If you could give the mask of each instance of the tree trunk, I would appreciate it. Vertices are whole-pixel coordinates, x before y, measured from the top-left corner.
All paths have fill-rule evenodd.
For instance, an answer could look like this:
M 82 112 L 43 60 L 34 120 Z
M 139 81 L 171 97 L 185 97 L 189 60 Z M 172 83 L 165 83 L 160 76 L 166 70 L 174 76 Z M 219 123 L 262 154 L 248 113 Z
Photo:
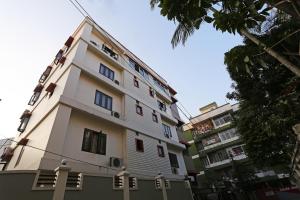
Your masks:
M 288 60 L 284 57 L 282 56 L 274 50 L 270 48 L 267 48 L 265 44 L 261 42 L 254 36 L 246 30 L 245 29 L 241 29 L 240 31 L 242 35 L 243 35 L 249 39 L 253 42 L 258 45 L 260 45 L 264 46 L 264 50 L 270 55 L 273 57 L 288 68 L 291 71 L 299 77 L 300 77 L 300 68 L 295 65 Z
M 250 33 L 245 29 L 241 29 L 240 32 L 243 35 L 249 39 L 253 42 L 258 45 L 260 45 L 264 46 L 264 50 L 270 55 L 276 59 L 278 61 L 285 66 L 297 76 L 300 77 L 300 67 L 298 67 L 292 63 L 284 57 L 282 56 L 274 50 L 270 48 L 267 48 L 265 44 L 259 41 L 255 36 Z M 212 7 L 209 9 L 213 12 L 217 12 L 219 11 Z

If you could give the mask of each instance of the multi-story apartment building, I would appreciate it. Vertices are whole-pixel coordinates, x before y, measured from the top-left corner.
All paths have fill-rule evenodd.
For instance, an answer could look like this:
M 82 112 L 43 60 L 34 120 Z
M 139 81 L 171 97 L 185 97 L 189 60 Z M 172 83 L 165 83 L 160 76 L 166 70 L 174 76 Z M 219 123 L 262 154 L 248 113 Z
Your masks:
M 244 148 L 244 143 L 240 135 L 237 131 L 233 122 L 238 110 L 238 104 L 231 105 L 227 104 L 218 107 L 215 102 L 200 108 L 201 114 L 190 119 L 190 122 L 183 126 L 185 140 L 187 140 L 190 145 L 188 149 L 194 165 L 196 169 L 196 173 L 187 171 L 189 175 L 195 182 L 193 189 L 195 193 L 199 196 L 210 193 L 214 190 L 206 191 L 202 188 L 216 187 L 219 192 L 230 190 L 234 190 L 235 185 L 231 183 L 236 183 L 242 181 L 246 184 L 251 185 L 252 191 L 247 194 L 249 198 L 255 196 L 259 199 L 266 199 L 273 198 L 278 191 L 285 191 L 293 189 L 288 179 L 289 176 L 283 168 L 275 165 L 273 169 L 269 168 L 257 169 L 248 158 Z M 238 172 L 243 178 L 236 179 Z
M 182 152 L 186 147 L 178 140 L 177 127 L 183 125 L 176 110 L 176 91 L 170 87 L 166 81 L 131 52 L 90 19 L 86 18 L 58 52 L 53 62 L 45 70 L 35 88 L 29 102 L 29 106 L 20 117 L 21 121 L 15 141 L 3 157 L 7 162 L 5 170 L 52 170 L 59 166 L 62 159 L 66 159 L 73 172 L 103 174 L 107 176 L 114 176 L 124 165 L 131 175 L 141 180 L 154 178 L 158 173 L 162 173 L 171 183 L 178 191 L 185 190 L 183 178 L 187 174 Z
M 242 161 L 247 159 L 243 146 L 243 142 L 232 123 L 233 116 L 238 108 L 238 104 L 231 105 L 227 104 L 218 107 L 216 103 L 212 103 L 199 109 L 201 114 L 191 119 L 189 123 L 184 126 L 185 133 L 185 137 L 190 139 L 189 142 L 191 144 L 190 151 L 195 166 L 199 174 L 203 174 L 206 169 L 213 169 L 216 171 L 220 172 L 220 175 L 228 176 L 228 172 L 227 168 L 230 169 L 232 160 L 238 160 Z

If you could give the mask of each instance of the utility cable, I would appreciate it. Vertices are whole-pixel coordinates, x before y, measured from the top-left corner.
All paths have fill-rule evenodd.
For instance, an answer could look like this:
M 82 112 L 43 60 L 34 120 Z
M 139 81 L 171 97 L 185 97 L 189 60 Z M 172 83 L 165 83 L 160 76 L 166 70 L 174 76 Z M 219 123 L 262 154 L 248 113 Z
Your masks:
M 114 43 L 110 38 L 111 36 L 104 30 L 102 28 L 92 17 L 82 5 L 76 0 L 75 0 L 76 2 L 80 7 L 86 14 L 86 15 L 81 11 L 80 10 L 74 3 L 72 0 L 67 0 L 71 2 L 74 7 L 75 5 L 75 7 L 83 16 L 84 17 L 88 16 L 94 23 L 97 26 L 102 30 L 109 41 L 111 46 L 113 45 L 110 43 Z M 175 104 L 176 106 L 185 117 L 192 123 L 190 120 L 192 117 L 192 116 L 186 109 L 180 101 L 178 101 L 186 112 L 186 113 L 177 105 Z M 130 65 L 129 61 L 128 61 L 122 57 L 122 54 L 120 57 L 129 67 Z M 144 76 L 142 76 L 147 83 L 154 89 L 153 84 L 147 80 Z M 134 97 L 130 96 L 132 98 L 135 100 L 137 100 Z M 187 113 L 190 116 L 189 118 L 187 115 Z M 152 109 L 151 106 L 150 108 Z M 148 105 L 147 107 L 149 107 Z
M 54 155 L 59 156 L 63 158 L 65 158 L 82 163 L 97 167 L 106 169 L 118 172 L 122 172 L 121 171 L 120 169 L 116 169 L 101 165 L 99 165 L 85 161 L 83 161 L 79 159 L 73 158 L 69 156 L 64 155 L 47 150 L 43 149 L 30 145 L 26 144 L 27 145 L 23 145 L 23 146 L 32 148 L 33 149 L 48 153 Z M 151 178 L 154 178 L 154 176 L 147 175 L 139 173 L 133 172 L 131 173 L 137 175 L 138 175 Z M 18 144 L 18 142 L 12 139 L 6 139 L 8 140 L 17 144 Z

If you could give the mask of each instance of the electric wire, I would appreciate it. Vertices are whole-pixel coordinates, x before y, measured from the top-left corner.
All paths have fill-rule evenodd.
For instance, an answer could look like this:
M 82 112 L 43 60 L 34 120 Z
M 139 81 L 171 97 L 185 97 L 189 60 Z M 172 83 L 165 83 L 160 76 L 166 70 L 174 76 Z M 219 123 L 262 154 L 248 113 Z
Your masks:
M 68 0 L 75 8 L 78 12 L 80 12 L 81 15 L 83 15 L 83 17 L 86 17 L 84 13 L 82 12 L 80 8 L 78 8 L 78 7 L 72 0 Z
M 80 12 L 83 16 L 84 17 L 88 16 L 94 23 L 97 26 L 102 30 L 109 41 L 112 42 L 109 44 L 112 45 L 111 43 L 114 43 L 110 38 L 111 36 L 104 30 L 102 28 L 92 17 L 82 5 L 76 0 L 75 0 L 76 2 L 80 7 L 86 14 L 86 15 L 81 12 L 81 10 Z M 176 106 L 185 117 L 193 124 L 191 121 L 192 116 L 191 115 L 179 100 L 178 101 L 186 112 L 186 113 L 176 104 L 175 104 Z M 130 65 L 129 61 L 128 61 L 122 57 L 122 54 L 120 57 L 129 67 Z M 147 83 L 151 85 L 152 89 L 154 89 L 153 84 L 147 80 L 144 76 L 142 76 Z M 67 0 L 71 2 L 73 6 L 75 6 L 77 10 L 80 10 L 72 1 L 73 0 Z M 127 96 L 129 96 L 135 100 L 137 99 L 129 95 Z M 187 115 L 187 113 L 190 116 L 189 118 Z M 152 109 L 152 107 L 146 106 L 148 107 Z
M 33 149 L 48 153 L 54 155 L 59 156 L 63 158 L 65 158 L 82 163 L 90 165 L 96 167 L 103 168 L 108 170 L 117 171 L 115 172 L 119 172 L 123 171 L 120 169 L 116 169 L 102 165 L 100 165 L 92 163 L 75 158 L 68 156 L 53 152 L 48 150 L 42 149 L 41 148 L 26 144 L 27 145 L 22 145 L 25 147 L 29 147 Z M 132 172 L 132 174 L 137 175 L 139 175 L 145 177 L 154 178 L 154 176 L 147 175 L 140 173 L 136 172 Z M 7 139 L 8 142 L 8 140 L 17 144 L 18 144 L 18 142 L 12 139 Z

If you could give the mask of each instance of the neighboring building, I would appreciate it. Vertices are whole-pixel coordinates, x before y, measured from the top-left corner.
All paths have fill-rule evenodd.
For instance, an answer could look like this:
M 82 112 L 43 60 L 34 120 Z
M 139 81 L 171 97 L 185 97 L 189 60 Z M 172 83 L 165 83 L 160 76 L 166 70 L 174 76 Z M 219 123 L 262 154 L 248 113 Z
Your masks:
M 0 142 L 0 155 L 3 155 L 4 151 L 6 151 L 7 148 L 11 145 L 13 138 L 4 138 L 6 139 L 1 139 Z M 7 162 L 5 161 L 1 161 L 0 164 L 0 171 L 3 170 L 6 165 Z
M 240 135 L 237 131 L 233 122 L 238 110 L 238 104 L 231 105 L 227 104 L 219 106 L 214 102 L 199 109 L 201 114 L 190 119 L 190 122 L 183 126 L 185 140 L 187 140 L 190 145 L 188 149 L 197 173 L 192 173 L 188 171 L 189 176 L 194 179 L 193 190 L 200 197 L 213 193 L 215 191 L 220 192 L 224 195 L 237 190 L 237 185 L 247 185 L 248 190 L 246 195 L 250 198 L 265 199 L 273 198 L 276 192 L 282 191 L 295 190 L 289 180 L 288 172 L 277 166 L 271 169 L 257 169 L 248 158 L 244 148 L 244 143 Z M 237 195 L 241 195 L 238 191 Z
M 39 170 L 41 174 L 54 170 L 65 157 L 73 172 L 83 173 L 87 176 L 113 177 L 125 165 L 131 176 L 136 178 L 142 189 L 135 194 L 146 195 L 145 199 L 157 199 L 150 195 L 155 194 L 154 177 L 161 173 L 170 181 L 169 189 L 174 192 L 169 194 L 171 199 L 190 199 L 190 194 L 185 186 L 184 178 L 187 173 L 182 152 L 185 150 L 185 145 L 178 140 L 177 130 L 182 124 L 176 107 L 176 91 L 170 87 L 166 81 L 121 44 L 87 17 L 67 41 L 64 47 L 59 51 L 51 65 L 46 68 L 37 85 L 29 102 L 29 107 L 21 116 L 21 123 L 18 129 L 20 133 L 14 140 L 19 143 L 11 145 L 12 156 L 5 157 L 8 162 L 5 170 L 9 172 L 13 170 Z M 106 188 L 112 189 L 112 178 Z M 94 185 L 96 193 L 100 186 Z M 148 195 L 147 191 L 154 191 Z M 35 147 L 31 149 L 28 145 Z M 150 185 L 149 180 L 153 180 Z
M 198 174 L 204 174 L 205 170 L 212 169 L 216 172 L 218 176 L 230 176 L 231 164 L 231 160 L 247 161 L 247 157 L 244 151 L 243 142 L 232 123 L 233 117 L 238 108 L 238 104 L 232 105 L 228 104 L 218 107 L 215 102 L 201 108 L 200 109 L 201 114 L 190 119 L 190 123 L 184 125 L 185 134 L 185 138 L 189 140 L 188 143 L 192 145 L 189 149 L 191 155 Z

